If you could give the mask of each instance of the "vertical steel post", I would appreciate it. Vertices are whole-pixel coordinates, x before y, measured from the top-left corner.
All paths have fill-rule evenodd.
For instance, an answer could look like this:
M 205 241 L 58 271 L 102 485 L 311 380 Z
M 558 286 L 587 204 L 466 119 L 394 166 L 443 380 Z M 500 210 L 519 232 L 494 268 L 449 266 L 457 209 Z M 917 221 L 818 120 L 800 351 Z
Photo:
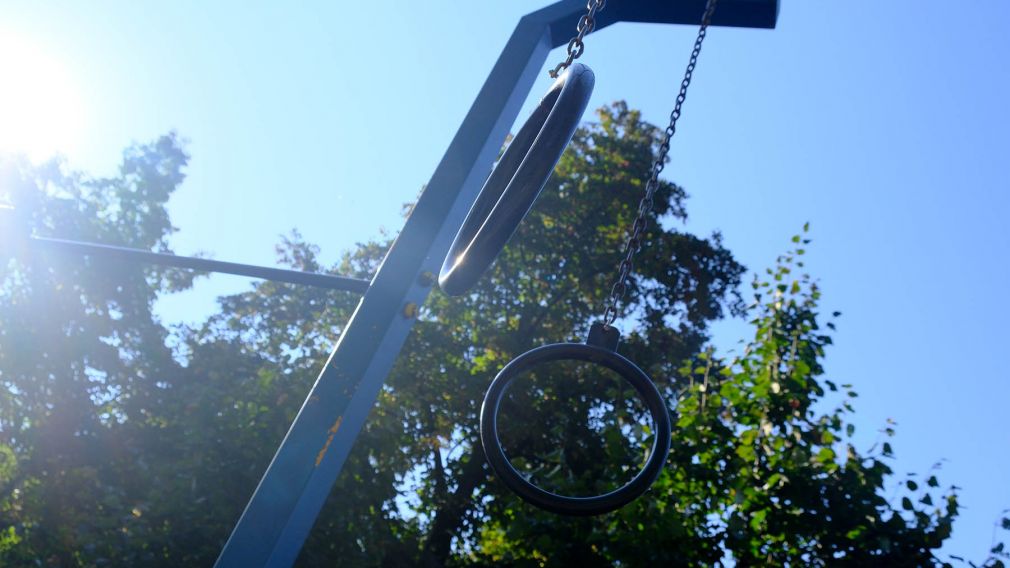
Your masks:
M 374 277 L 222 551 L 217 567 L 288 567 L 293 564 L 414 322 L 403 314 L 407 303 L 422 304 L 430 290 L 430 283 L 419 278 L 423 272 L 436 272 L 455 232 L 491 168 L 498 151 L 552 48 L 566 44 L 585 7 L 585 0 L 564 0 L 522 17 L 401 232 Z M 597 21 L 597 30 L 619 21 L 697 23 L 704 0 L 666 1 L 624 0 L 610 4 Z M 723 0 L 713 25 L 774 27 L 778 0 Z

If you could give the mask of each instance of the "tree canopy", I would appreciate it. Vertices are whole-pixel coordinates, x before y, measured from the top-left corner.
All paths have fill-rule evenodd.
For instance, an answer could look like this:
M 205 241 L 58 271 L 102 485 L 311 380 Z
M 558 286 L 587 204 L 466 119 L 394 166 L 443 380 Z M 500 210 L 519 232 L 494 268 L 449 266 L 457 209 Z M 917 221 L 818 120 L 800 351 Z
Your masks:
M 944 565 L 937 555 L 959 512 L 955 486 L 942 487 L 936 471 L 895 479 L 888 425 L 875 446 L 863 451 L 851 445 L 855 391 L 824 376 L 823 362 L 837 315 L 822 314 L 818 285 L 802 266 L 809 240 L 805 226 L 790 250 L 746 286 L 745 271 L 716 234 L 701 238 L 680 229 L 687 216 L 685 189 L 663 181 L 656 197 L 619 325 L 625 331 L 620 350 L 657 381 L 675 420 L 668 464 L 649 493 L 619 511 L 596 518 L 566 519 L 534 509 L 507 491 L 484 463 L 477 421 L 483 393 L 496 372 L 512 358 L 537 345 L 580 340 L 602 312 L 661 131 L 619 102 L 580 128 L 536 205 L 493 267 L 471 293 L 456 299 L 434 291 L 425 306 L 298 560 L 300 566 L 585 565 Z M 213 562 L 358 300 L 345 293 L 265 281 L 219 301 L 220 310 L 198 326 L 166 326 L 152 310 L 156 299 L 192 285 L 192 273 L 40 251 L 5 233 L 0 289 L 0 564 L 15 566 L 209 565 Z M 647 413 L 631 389 L 613 377 L 579 365 L 557 365 L 525 376 L 503 408 L 502 436 L 512 461 L 540 484 L 576 495 L 607 490 L 633 475 L 653 437 Z M 14 204 L 21 224 L 38 234 L 169 252 L 167 199 L 182 182 L 188 157 L 176 135 L 127 149 L 118 175 L 100 179 L 69 171 L 58 161 L 36 167 L 14 157 L 0 157 L 0 198 Z M 380 263 L 390 241 L 362 242 L 333 266 L 322 266 L 318 249 L 294 232 L 277 245 L 279 262 L 296 269 L 368 278 Z M 720 356 L 709 347 L 709 324 L 725 316 L 749 318 L 754 334 L 740 353 Z M 1007 556 L 997 543 L 984 563 L 1000 567 Z

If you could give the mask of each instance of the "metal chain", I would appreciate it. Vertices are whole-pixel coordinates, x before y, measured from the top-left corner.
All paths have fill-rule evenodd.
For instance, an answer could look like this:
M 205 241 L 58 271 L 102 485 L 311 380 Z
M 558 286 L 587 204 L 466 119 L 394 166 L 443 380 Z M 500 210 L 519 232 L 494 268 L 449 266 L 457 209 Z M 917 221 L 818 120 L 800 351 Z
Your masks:
M 584 50 L 584 45 L 583 41 L 584 37 L 594 29 L 595 25 L 594 17 L 598 11 L 603 9 L 607 0 L 588 0 L 586 7 L 588 12 L 580 18 L 577 27 L 577 35 L 572 38 L 568 44 L 567 49 L 567 56 L 566 60 L 558 64 L 554 69 L 549 72 L 550 77 L 556 79 L 562 71 L 568 68 L 574 60 L 581 56 Z
M 646 187 L 645 194 L 639 203 L 638 212 L 624 250 L 625 257 L 619 265 L 617 279 L 614 283 L 609 298 L 609 302 L 604 311 L 603 324 L 608 329 L 618 317 L 618 305 L 627 292 L 627 281 L 633 266 L 633 258 L 642 246 L 642 235 L 648 224 L 648 214 L 652 211 L 654 204 L 654 196 L 659 184 L 658 177 L 664 168 L 670 148 L 670 142 L 676 132 L 676 124 L 681 115 L 682 107 L 686 97 L 708 28 L 718 0 L 707 0 L 701 24 L 676 100 L 674 108 L 670 116 L 670 122 L 665 131 L 665 135 L 659 149 L 659 156 L 653 164 Z

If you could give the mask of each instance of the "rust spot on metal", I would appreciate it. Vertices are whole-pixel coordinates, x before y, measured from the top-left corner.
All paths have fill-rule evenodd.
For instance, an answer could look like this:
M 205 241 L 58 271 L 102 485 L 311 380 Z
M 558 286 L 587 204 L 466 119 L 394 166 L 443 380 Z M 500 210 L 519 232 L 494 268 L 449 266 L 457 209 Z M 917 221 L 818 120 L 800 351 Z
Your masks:
M 403 311 L 403 316 L 408 319 L 411 319 L 417 316 L 418 312 L 418 307 L 416 303 L 410 302 L 404 306 Z
M 328 437 L 323 447 L 318 454 L 315 462 L 315 466 L 318 467 L 323 459 L 342 422 L 342 416 L 337 418 L 337 419 L 328 431 Z

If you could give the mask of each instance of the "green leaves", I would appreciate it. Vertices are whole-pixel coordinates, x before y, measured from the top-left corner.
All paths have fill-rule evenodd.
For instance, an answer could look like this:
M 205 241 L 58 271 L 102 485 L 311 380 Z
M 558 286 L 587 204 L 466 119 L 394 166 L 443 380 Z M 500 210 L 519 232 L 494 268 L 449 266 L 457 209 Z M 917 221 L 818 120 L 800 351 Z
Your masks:
M 819 450 L 815 458 L 816 462 L 823 465 L 828 464 L 833 462 L 835 458 L 835 453 L 833 449 L 829 447 L 824 447 Z
M 675 425 L 667 466 L 649 492 L 622 510 L 596 519 L 562 519 L 527 506 L 489 475 L 480 449 L 477 418 L 484 390 L 498 369 L 516 355 L 543 343 L 581 339 L 604 301 L 661 132 L 622 102 L 598 110 L 598 122 L 580 128 L 535 208 L 473 293 L 459 300 L 434 292 L 424 306 L 298 562 L 307 566 L 344 565 L 720 565 L 731 555 L 737 565 L 931 565 L 958 512 L 956 490 L 941 491 L 935 474 L 921 484 L 909 479 L 892 506 L 889 485 L 891 444 L 863 453 L 839 439 L 853 436 L 854 389 L 824 377 L 823 359 L 832 339 L 822 328 L 819 284 L 803 270 L 809 226 L 791 239 L 793 247 L 752 283 L 755 303 L 745 309 L 738 291 L 743 271 L 716 233 L 705 238 L 676 231 L 668 220 L 687 218 L 685 189 L 663 180 L 629 287 L 621 352 L 649 372 L 669 402 Z M 15 488 L 1 495 L 0 564 L 26 565 L 40 558 L 69 558 L 82 565 L 210 565 L 357 302 L 347 295 L 267 282 L 220 300 L 221 312 L 194 329 L 165 330 L 149 310 L 158 295 L 191 282 L 163 271 L 92 266 L 74 260 L 46 272 L 24 266 L 0 288 L 0 376 L 18 388 L 0 390 L 0 424 L 17 432 L 0 446 L 0 485 Z M 532 378 L 514 406 L 508 441 L 517 465 L 565 489 L 600 490 L 593 484 L 634 474 L 653 438 L 650 424 L 632 389 L 617 383 L 586 382 L 581 371 L 560 369 Z M 67 236 L 144 247 L 163 247 L 172 229 L 163 206 L 181 179 L 187 157 L 171 136 L 127 152 L 121 177 L 100 180 L 58 175 L 46 182 L 78 200 L 69 208 L 31 181 L 41 172 L 21 172 L 0 186 L 43 227 L 60 226 Z M 381 263 L 388 242 L 364 242 L 329 268 L 318 262 L 318 249 L 294 232 L 279 245 L 280 262 L 302 269 L 366 277 Z M 753 336 L 731 359 L 706 347 L 709 323 L 728 314 L 746 317 Z M 58 452 L 52 439 L 70 443 L 79 453 Z M 57 498 L 61 516 L 46 515 Z

